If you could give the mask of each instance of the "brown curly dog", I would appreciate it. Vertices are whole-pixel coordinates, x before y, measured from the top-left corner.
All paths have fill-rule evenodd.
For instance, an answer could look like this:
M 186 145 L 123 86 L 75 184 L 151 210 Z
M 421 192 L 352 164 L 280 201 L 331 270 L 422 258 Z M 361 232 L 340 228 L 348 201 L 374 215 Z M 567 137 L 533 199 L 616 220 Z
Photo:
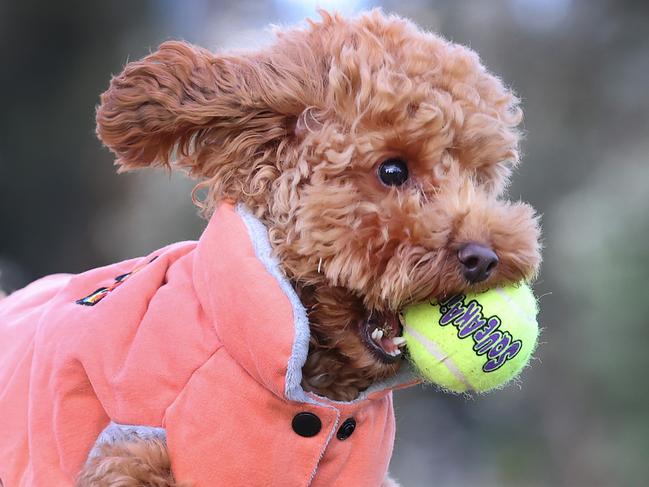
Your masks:
M 322 12 L 322 20 L 279 32 L 273 45 L 257 52 L 218 54 L 181 42 L 166 42 L 153 54 L 127 65 L 121 74 L 114 77 L 97 110 L 97 134 L 116 157 L 121 171 L 153 166 L 184 168 L 197 179 L 204 213 L 209 216 L 219 201 L 227 199 L 243 203 L 268 227 L 273 250 L 310 315 L 310 349 L 303 371 L 303 389 L 337 400 L 350 401 L 376 381 L 394 375 L 401 365 L 398 312 L 405 304 L 462 291 L 482 289 L 534 276 L 540 262 L 538 221 L 531 206 L 502 199 L 511 170 L 519 161 L 517 126 L 523 117 L 516 98 L 498 78 L 489 73 L 472 50 L 420 30 L 406 20 L 374 11 L 350 20 Z M 174 484 L 163 441 L 127 438 L 104 448 L 88 462 L 79 480 L 79 486 L 170 486 Z

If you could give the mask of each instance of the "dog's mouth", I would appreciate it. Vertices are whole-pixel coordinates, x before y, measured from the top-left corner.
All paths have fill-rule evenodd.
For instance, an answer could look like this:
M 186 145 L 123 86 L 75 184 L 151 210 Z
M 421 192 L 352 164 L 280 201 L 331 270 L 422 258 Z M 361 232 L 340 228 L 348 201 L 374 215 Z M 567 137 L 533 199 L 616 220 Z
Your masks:
M 401 335 L 403 330 L 398 315 L 392 312 L 369 311 L 363 319 L 359 323 L 361 339 L 375 358 L 381 362 L 388 364 L 393 364 L 400 360 L 402 356 L 401 348 L 405 345 L 405 340 Z

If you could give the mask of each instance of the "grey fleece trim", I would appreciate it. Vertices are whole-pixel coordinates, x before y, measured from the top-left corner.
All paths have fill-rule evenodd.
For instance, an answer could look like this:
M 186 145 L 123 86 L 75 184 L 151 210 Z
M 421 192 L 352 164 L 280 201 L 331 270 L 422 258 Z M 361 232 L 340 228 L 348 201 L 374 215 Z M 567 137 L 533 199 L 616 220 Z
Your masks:
M 301 388 L 302 368 L 307 358 L 310 335 L 307 313 L 297 294 L 281 269 L 278 260 L 273 256 L 267 229 L 260 220 L 251 213 L 241 204 L 237 204 L 236 209 L 247 228 L 256 256 L 262 263 L 266 269 L 275 279 L 284 293 L 288 297 L 293 311 L 295 332 L 295 336 L 292 348 L 292 352 L 288 362 L 285 380 L 285 395 L 288 400 L 318 404 Z
M 97 439 L 93 448 L 89 454 L 89 460 L 99 454 L 99 446 L 107 444 L 113 444 L 125 440 L 133 439 L 137 438 L 146 440 L 151 439 L 158 439 L 166 443 L 166 432 L 164 428 L 144 426 L 124 425 L 110 422 L 108 426 L 101 432 Z

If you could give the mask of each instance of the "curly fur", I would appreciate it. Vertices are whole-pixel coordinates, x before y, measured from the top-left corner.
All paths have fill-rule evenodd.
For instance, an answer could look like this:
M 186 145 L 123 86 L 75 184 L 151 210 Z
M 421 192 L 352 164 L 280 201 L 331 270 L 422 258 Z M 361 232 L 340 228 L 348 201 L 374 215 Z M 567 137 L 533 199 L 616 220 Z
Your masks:
M 257 53 L 215 54 L 182 42 L 167 42 L 147 58 L 128 64 L 122 73 L 114 77 L 97 110 L 97 134 L 116 155 L 121 171 L 149 166 L 181 167 L 200 180 L 195 193 L 206 216 L 224 198 L 243 202 L 268 226 L 274 251 L 308 309 L 311 326 L 310 352 L 303 371 L 305 388 L 338 400 L 350 400 L 376 380 L 393 375 L 400 365 L 377 362 L 360 339 L 357 324 L 370 309 L 396 311 L 409 302 L 471 289 L 477 290 L 534 276 L 540 262 L 538 222 L 533 210 L 527 204 L 508 202 L 502 198 L 512 168 L 519 162 L 519 125 L 522 116 L 517 97 L 483 66 L 474 51 L 417 29 L 411 22 L 375 10 L 351 20 L 323 12 L 321 22 L 311 21 L 307 28 L 279 31 L 273 45 Z M 501 259 L 495 273 L 478 285 L 470 285 L 462 276 L 456 256 L 459 246 L 469 241 L 490 245 Z M 377 167 L 384 159 L 397 156 L 407 160 L 411 177 L 403 187 L 385 188 L 376 177 Z
M 77 487 L 190 487 L 185 484 L 175 482 L 171 473 L 171 466 L 164 442 L 154 439 L 129 438 L 128 440 L 117 444 L 110 444 L 102 445 L 96 455 L 89 459 L 84 470 L 77 480 Z

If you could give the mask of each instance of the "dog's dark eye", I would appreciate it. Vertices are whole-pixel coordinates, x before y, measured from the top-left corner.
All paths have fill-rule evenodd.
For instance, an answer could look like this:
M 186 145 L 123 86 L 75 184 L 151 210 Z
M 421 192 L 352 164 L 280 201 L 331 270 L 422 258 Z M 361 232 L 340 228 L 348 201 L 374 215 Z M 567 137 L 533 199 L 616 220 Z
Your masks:
M 401 186 L 407 181 L 409 174 L 407 165 L 405 161 L 399 158 L 390 158 L 381 163 L 378 169 L 378 176 L 382 183 L 388 186 Z

